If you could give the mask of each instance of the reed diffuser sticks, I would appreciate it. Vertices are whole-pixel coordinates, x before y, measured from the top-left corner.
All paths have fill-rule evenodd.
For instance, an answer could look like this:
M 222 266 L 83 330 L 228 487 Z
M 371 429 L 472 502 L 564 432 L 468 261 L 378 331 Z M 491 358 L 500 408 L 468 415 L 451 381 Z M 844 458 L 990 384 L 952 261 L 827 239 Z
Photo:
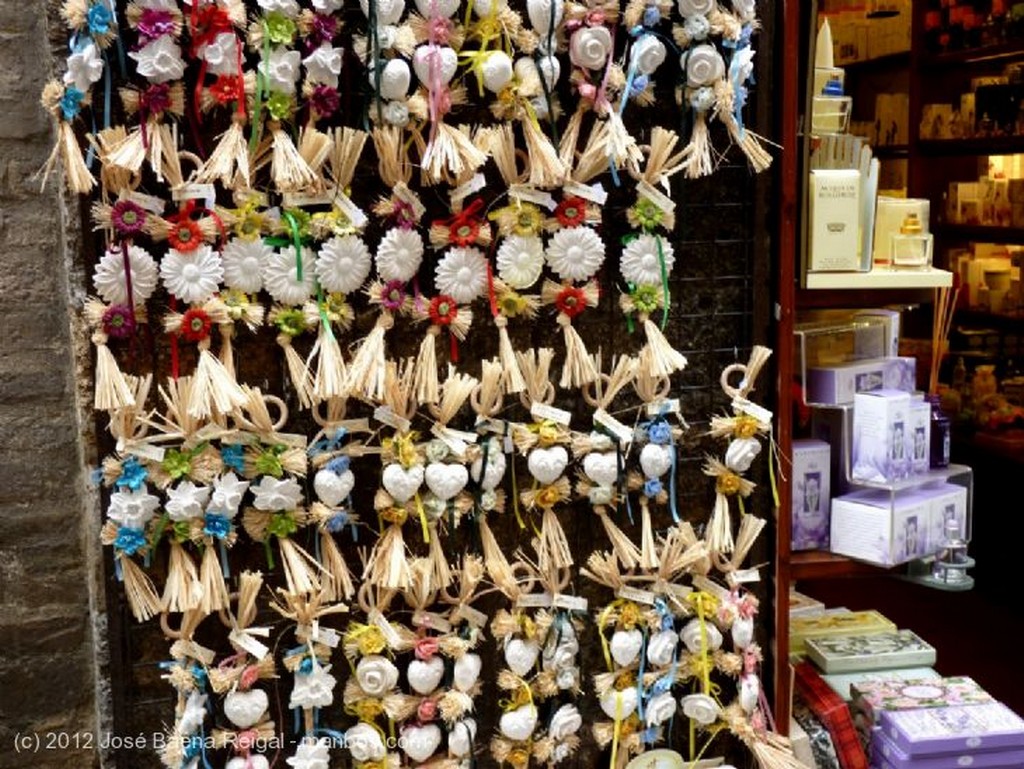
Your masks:
M 938 394 L 939 373 L 942 362 L 948 350 L 948 339 L 959 294 L 959 287 L 953 289 L 946 287 L 936 288 L 933 309 L 932 352 L 928 394 L 934 395 Z

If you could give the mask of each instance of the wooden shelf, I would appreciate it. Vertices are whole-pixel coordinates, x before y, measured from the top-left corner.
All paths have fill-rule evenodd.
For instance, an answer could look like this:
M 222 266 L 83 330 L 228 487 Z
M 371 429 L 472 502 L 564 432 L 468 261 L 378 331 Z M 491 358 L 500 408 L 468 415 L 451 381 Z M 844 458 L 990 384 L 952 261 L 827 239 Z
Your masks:
M 1024 58 L 1024 39 L 1019 39 L 997 44 L 939 54 L 926 55 L 922 57 L 921 65 L 925 68 L 966 64 L 987 63 L 1018 58 Z
M 985 242 L 1024 245 L 1024 227 L 983 226 L 954 224 L 941 224 L 933 228 L 934 234 L 956 240 Z
M 922 155 L 937 157 L 972 156 L 985 156 L 1024 153 L 1024 136 L 998 136 L 996 137 L 980 137 L 968 139 L 930 140 L 920 140 L 917 145 L 918 152 Z
M 896 270 L 876 269 L 869 272 L 829 272 L 807 273 L 806 278 L 806 289 L 866 290 L 871 289 L 909 289 L 947 287 L 952 285 L 952 272 L 932 268 L 925 270 Z
M 910 51 L 906 50 L 868 59 L 846 63 L 840 65 L 847 74 L 854 73 L 858 74 L 867 72 L 880 71 L 909 66 L 910 62 Z
M 909 157 L 909 145 L 903 144 L 896 144 L 894 145 L 887 145 L 871 146 L 873 156 L 881 160 L 896 159 L 904 159 Z
M 876 576 L 887 573 L 889 569 L 853 560 L 841 555 L 822 551 L 805 551 L 792 553 L 790 559 L 790 571 L 792 579 L 796 580 L 807 579 L 823 579 L 856 576 Z

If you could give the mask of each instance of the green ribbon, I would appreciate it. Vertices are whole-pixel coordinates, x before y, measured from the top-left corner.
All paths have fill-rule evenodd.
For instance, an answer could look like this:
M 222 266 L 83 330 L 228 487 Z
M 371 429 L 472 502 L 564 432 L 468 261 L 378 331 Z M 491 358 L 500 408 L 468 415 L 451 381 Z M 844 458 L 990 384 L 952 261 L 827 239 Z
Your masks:
M 254 155 L 257 144 L 263 101 L 264 90 L 266 86 L 266 80 L 263 70 L 257 65 L 256 79 L 255 102 L 249 144 L 249 153 Z M 265 66 L 269 67 L 270 53 L 270 38 L 269 27 L 265 18 L 262 22 L 263 34 L 263 42 L 262 59 Z
M 660 235 L 654 235 L 657 247 L 663 292 L 663 299 L 662 316 L 660 326 L 661 330 L 664 331 L 667 321 L 669 311 L 670 299 L 667 269 Z

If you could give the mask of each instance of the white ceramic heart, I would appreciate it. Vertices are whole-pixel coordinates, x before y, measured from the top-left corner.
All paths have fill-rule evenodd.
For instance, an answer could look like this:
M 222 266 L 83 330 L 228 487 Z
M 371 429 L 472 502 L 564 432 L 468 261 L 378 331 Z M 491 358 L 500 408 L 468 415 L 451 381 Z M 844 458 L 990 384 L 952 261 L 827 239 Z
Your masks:
M 599 486 L 609 487 L 614 485 L 618 479 L 618 462 L 616 454 L 610 453 L 591 452 L 585 456 L 583 463 L 584 474 L 594 483 Z
M 503 478 L 507 468 L 506 458 L 497 443 L 492 443 L 488 449 L 486 467 L 484 467 L 483 458 L 479 456 L 470 466 L 470 476 L 473 481 L 480 484 L 481 490 L 490 491 L 497 487 Z M 481 479 L 481 471 L 483 471 L 483 476 Z
M 397 24 L 405 10 L 405 4 L 404 0 L 382 0 L 376 3 L 375 11 L 378 25 L 385 26 Z M 369 0 L 360 0 L 359 4 L 362 11 L 369 18 Z
M 440 727 L 436 724 L 428 724 L 424 725 L 407 727 L 401 732 L 402 742 L 402 749 L 406 756 L 415 762 L 422 763 L 428 760 L 435 752 L 440 745 L 443 736 Z
M 740 705 L 747 714 L 752 714 L 757 707 L 760 695 L 760 682 L 758 678 L 755 674 L 746 674 L 741 679 L 738 697 Z
M 345 470 L 340 474 L 325 468 L 318 471 L 314 479 L 314 491 L 321 502 L 329 507 L 336 507 L 346 500 L 353 489 L 355 482 L 354 475 L 351 470 Z
M 448 743 L 449 753 L 457 758 L 463 758 L 469 755 L 472 750 L 477 731 L 477 725 L 474 718 L 466 718 L 455 723 L 448 734 Z
M 745 649 L 753 643 L 754 633 L 754 625 L 753 618 L 749 617 L 737 617 L 734 621 L 731 627 L 731 635 L 734 647 L 741 650 Z
M 446 502 L 454 497 L 465 488 L 469 478 L 468 471 L 464 465 L 458 464 L 448 464 L 440 462 L 435 462 L 428 465 L 425 472 L 425 480 L 428 487 L 435 497 Z
M 505 645 L 504 654 L 506 663 L 515 674 L 521 677 L 527 675 L 536 663 L 540 650 L 538 642 L 532 639 L 511 638 Z
M 554 31 L 563 20 L 564 8 L 562 0 L 527 0 L 526 6 L 528 17 L 533 28 L 542 38 L 547 37 L 549 31 Z
M 411 73 L 408 63 L 399 57 L 390 60 L 385 64 L 381 73 L 379 89 L 381 97 L 386 100 L 405 100 L 411 83 Z M 369 74 L 371 85 L 375 77 L 372 68 Z
M 702 642 L 701 638 L 702 624 L 699 619 L 695 618 L 688 622 L 680 632 L 680 638 L 686 646 L 690 653 L 697 654 L 701 652 Z M 709 622 L 704 622 L 703 627 L 706 634 L 706 648 L 708 652 L 713 652 L 721 647 L 723 639 L 722 634 L 716 626 Z
M 482 659 L 478 654 L 472 653 L 465 653 L 455 661 L 453 672 L 453 682 L 455 689 L 464 692 L 468 692 L 475 685 L 479 678 L 482 667 Z
M 482 19 L 492 15 L 497 16 L 498 13 L 508 7 L 508 0 L 471 0 L 473 11 L 476 16 Z
M 621 668 L 631 665 L 639 656 L 643 643 L 643 634 L 641 630 L 635 628 L 631 630 L 618 630 L 613 633 L 609 645 L 612 658 Z
M 531 737 L 536 727 L 538 720 L 537 708 L 531 704 L 526 704 L 501 716 L 499 723 L 499 731 L 505 737 L 514 741 L 525 741 Z
M 261 689 L 251 689 L 247 691 L 231 691 L 225 696 L 223 709 L 225 715 L 231 723 L 240 729 L 247 729 L 258 723 L 266 712 L 269 704 L 267 693 Z
M 645 478 L 660 478 L 671 469 L 672 463 L 671 451 L 670 447 L 659 444 L 649 443 L 641 450 L 640 462 Z
M 434 18 L 449 18 L 458 10 L 459 4 L 459 0 L 416 0 L 416 5 L 417 9 L 422 16 L 427 19 Z
M 622 721 L 629 717 L 635 710 L 637 705 L 637 689 L 632 687 L 620 691 L 613 689 L 608 691 L 600 700 L 601 709 L 608 717 L 614 720 Z
M 444 85 L 447 85 L 455 75 L 458 63 L 457 54 L 454 49 L 448 46 L 428 45 L 420 45 L 415 51 L 413 58 L 413 69 L 418 79 L 430 89 L 433 85 L 436 78 Z
M 400 464 L 393 463 L 384 468 L 382 475 L 382 484 L 384 488 L 398 504 L 403 504 L 413 497 L 422 485 L 424 478 L 424 468 L 420 465 L 415 465 L 407 469 Z
M 426 660 L 412 660 L 407 669 L 407 677 L 410 687 L 418 694 L 425 695 L 434 691 L 440 683 L 444 673 L 444 662 L 441 657 L 436 656 Z
M 264 755 L 252 753 L 247 757 L 237 756 L 229 759 L 225 766 L 225 769 L 269 769 L 269 761 Z
M 513 78 L 513 64 L 511 58 L 503 51 L 495 50 L 490 52 L 484 61 L 481 68 L 482 80 L 485 88 L 492 93 L 500 93 Z
M 540 75 L 544 80 L 549 90 L 553 90 L 559 79 L 561 74 L 561 67 L 560 62 L 557 57 L 549 55 L 541 57 L 537 63 L 537 69 Z
M 672 630 L 662 630 L 652 635 L 648 642 L 646 652 L 648 662 L 655 667 L 665 667 L 672 663 L 674 653 L 679 641 L 677 633 Z
M 528 469 L 531 475 L 540 483 L 545 485 L 553 483 L 562 475 L 568 463 L 568 454 L 566 448 L 562 446 L 554 446 L 547 448 L 536 448 L 531 451 L 528 457 Z

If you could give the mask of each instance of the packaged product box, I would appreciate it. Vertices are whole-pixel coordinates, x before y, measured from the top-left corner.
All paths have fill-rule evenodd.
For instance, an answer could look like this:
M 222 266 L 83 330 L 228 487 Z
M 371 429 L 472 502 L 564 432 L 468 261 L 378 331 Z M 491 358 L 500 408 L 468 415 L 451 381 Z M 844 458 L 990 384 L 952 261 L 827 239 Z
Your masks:
M 867 755 L 853 722 L 845 702 L 831 689 L 811 663 L 802 661 L 794 667 L 794 677 L 795 689 L 807 706 L 827 729 L 832 741 L 841 769 L 868 769 Z
M 803 616 L 823 613 L 826 608 L 824 603 L 791 588 L 789 595 L 789 611 L 790 617 Z
M 857 319 L 877 319 L 882 321 L 885 333 L 885 341 L 883 351 L 871 357 L 899 357 L 899 346 L 901 330 L 901 311 L 882 308 L 872 308 L 857 311 L 854 316 Z
M 831 446 L 824 441 L 812 439 L 800 439 L 792 441 L 792 464 L 791 471 L 793 480 L 791 538 L 792 550 L 827 549 L 829 529 L 830 474 L 831 468 L 830 460 Z
M 842 611 L 828 612 L 818 616 L 802 616 L 792 617 L 790 621 L 790 651 L 800 656 L 805 652 L 805 639 L 840 635 L 881 633 L 896 629 L 895 624 L 877 611 Z
M 858 391 L 854 396 L 852 449 L 851 458 L 851 477 L 855 480 L 871 482 L 886 483 L 906 478 L 910 475 L 912 445 L 909 438 L 911 396 L 907 391 L 892 389 L 880 389 L 869 391 Z
M 853 690 L 859 685 L 875 683 L 892 683 L 898 681 L 938 681 L 942 679 L 941 675 L 932 668 L 926 667 L 912 667 L 877 671 L 877 670 L 842 673 L 826 674 L 821 677 L 845 700 L 849 702 L 853 700 Z
M 835 407 L 817 407 L 812 410 L 810 432 L 814 438 L 827 442 L 831 445 L 830 465 L 830 487 L 833 496 L 842 496 L 851 490 L 848 475 L 850 465 L 848 448 L 852 443 L 852 422 L 853 410 L 851 406 L 837 406 Z
M 936 653 L 933 647 L 910 630 L 905 629 L 883 633 L 864 635 L 854 635 L 806 639 L 806 655 L 825 673 L 836 673 L 903 668 L 913 666 L 930 666 L 935 663 Z
M 927 540 L 931 509 L 930 498 L 916 490 L 906 490 L 894 494 L 888 491 L 868 489 L 854 492 L 831 500 L 830 551 L 849 557 L 886 567 L 893 566 L 930 555 Z
M 803 764 L 808 767 L 815 767 L 815 762 L 808 735 L 795 718 L 791 717 L 788 735 L 794 756 Z
M 810 171 L 809 214 L 811 224 L 810 229 L 808 269 L 812 272 L 839 271 L 857 271 L 861 269 L 860 203 L 861 185 L 861 171 L 854 169 L 825 169 Z
M 868 748 L 872 766 L 882 769 L 964 769 L 968 767 L 972 769 L 1019 769 L 1024 763 L 1024 749 L 1012 749 L 989 751 L 966 751 L 962 753 L 945 754 L 925 757 L 920 756 L 912 757 L 903 751 L 884 735 L 881 729 L 874 729 Z
M 968 676 L 933 679 L 925 678 L 909 680 L 894 679 L 856 682 L 851 685 L 851 711 L 868 732 L 879 724 L 881 712 L 887 710 L 905 710 L 991 703 L 996 700 Z
M 967 705 L 909 710 L 882 710 L 879 721 L 882 732 L 896 747 L 911 757 L 969 753 L 973 756 L 976 752 L 1024 748 L 1024 721 L 1003 703 L 994 702 L 986 704 Z
M 809 368 L 807 372 L 806 399 L 808 403 L 832 405 L 853 403 L 857 393 L 884 389 L 911 392 L 916 388 L 916 359 L 909 357 L 883 357 L 866 360 L 855 361 L 838 365 Z
M 921 490 L 929 495 L 930 510 L 929 521 L 929 533 L 927 547 L 933 553 L 941 550 L 945 535 L 945 525 L 948 520 L 954 519 L 959 523 L 961 535 L 966 537 L 968 533 L 967 528 L 967 506 L 968 500 L 966 487 L 955 484 L 943 483 Z
M 909 441 L 911 448 L 911 470 L 913 474 L 924 474 L 930 471 L 930 434 L 932 409 L 930 404 L 923 400 L 923 395 L 912 399 L 910 409 Z

